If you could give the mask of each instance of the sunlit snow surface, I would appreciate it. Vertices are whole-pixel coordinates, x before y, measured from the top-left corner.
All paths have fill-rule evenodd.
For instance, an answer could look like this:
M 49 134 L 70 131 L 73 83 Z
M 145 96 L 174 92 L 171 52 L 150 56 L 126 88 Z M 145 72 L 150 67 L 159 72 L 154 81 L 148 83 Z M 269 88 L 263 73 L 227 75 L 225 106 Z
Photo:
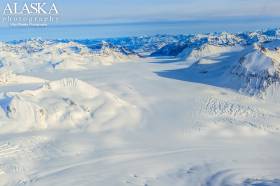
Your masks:
M 232 34 L 227 33 L 183 36 L 170 36 L 164 35 L 111 39 L 105 41 L 97 40 L 42 40 L 38 39 L 0 44 L 0 185 L 13 185 L 93 186 L 127 185 L 158 186 L 182 185 L 201 186 L 226 186 L 230 185 L 255 186 L 280 185 L 280 106 L 279 95 L 280 70 L 279 29 L 269 31 Z

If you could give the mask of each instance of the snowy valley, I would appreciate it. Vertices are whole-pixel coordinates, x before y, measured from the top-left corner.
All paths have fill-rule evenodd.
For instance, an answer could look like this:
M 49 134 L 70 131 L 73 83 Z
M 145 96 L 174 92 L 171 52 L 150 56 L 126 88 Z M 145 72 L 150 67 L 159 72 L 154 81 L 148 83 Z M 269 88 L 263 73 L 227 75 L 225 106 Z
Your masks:
M 238 33 L 218 33 L 183 35 L 163 35 L 87 40 L 54 40 L 32 39 L 18 41 L 0 42 L 0 186 L 47 185 L 60 186 L 64 185 L 133 186 L 222 186 L 235 185 L 245 186 L 254 185 L 275 186 L 280 185 L 280 100 L 280 28 L 262 31 Z

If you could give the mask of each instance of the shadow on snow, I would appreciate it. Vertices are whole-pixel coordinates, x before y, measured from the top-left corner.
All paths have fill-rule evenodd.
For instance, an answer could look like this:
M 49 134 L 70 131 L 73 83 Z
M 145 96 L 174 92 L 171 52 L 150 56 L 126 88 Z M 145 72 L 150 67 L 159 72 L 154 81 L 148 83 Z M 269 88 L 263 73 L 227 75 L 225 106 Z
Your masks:
M 177 80 L 203 84 L 219 87 L 227 88 L 237 90 L 240 88 L 240 83 L 238 83 L 237 78 L 231 72 L 233 67 L 239 60 L 241 56 L 240 50 L 239 52 L 233 52 L 225 53 L 219 56 L 204 57 L 194 62 L 190 65 L 186 67 L 182 68 L 161 71 L 155 72 L 158 76 Z M 170 62 L 179 62 L 175 59 Z M 182 64 L 185 62 L 181 60 Z M 168 61 L 165 63 L 170 63 Z

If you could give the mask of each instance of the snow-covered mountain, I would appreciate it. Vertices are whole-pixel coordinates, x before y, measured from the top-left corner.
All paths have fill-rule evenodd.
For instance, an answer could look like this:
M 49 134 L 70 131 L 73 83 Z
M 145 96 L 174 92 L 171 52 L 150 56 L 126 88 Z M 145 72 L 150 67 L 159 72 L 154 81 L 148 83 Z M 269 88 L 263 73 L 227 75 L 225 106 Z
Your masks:
M 234 46 L 228 45 L 230 46 L 220 45 L 213 45 L 206 43 L 208 44 L 204 44 L 199 47 L 195 48 L 185 48 L 182 52 L 178 54 L 178 57 L 184 60 L 189 59 L 198 60 L 204 57 L 216 55 L 220 55 L 224 53 L 236 51 L 240 50 L 241 46 Z
M 178 41 L 174 41 L 171 43 L 167 43 L 156 51 L 151 54 L 153 56 L 176 56 L 184 50 L 189 48 L 191 49 L 195 48 L 199 48 L 204 45 L 219 46 L 231 46 L 240 45 L 244 46 L 251 45 L 255 43 L 260 43 L 274 40 L 280 38 L 279 29 L 274 29 L 270 30 L 252 32 L 236 33 L 236 34 L 224 32 L 220 33 L 199 34 L 186 36 L 187 37 L 183 37 Z
M 79 43 L 72 41 L 63 42 L 53 41 L 46 41 L 38 39 L 34 39 L 15 43 L 1 43 L 0 48 L 1 51 L 0 56 L 0 63 L 2 67 L 16 72 L 35 71 L 45 70 L 64 69 L 69 69 L 74 70 L 81 69 L 85 69 L 89 66 L 100 65 L 110 65 L 115 63 L 133 61 L 140 57 L 136 54 L 120 47 L 116 47 L 111 44 L 107 44 L 105 41 L 99 49 L 96 48 L 94 49 Z
M 239 90 L 250 95 L 257 95 L 264 91 L 271 85 L 276 83 L 278 77 L 277 73 L 278 57 L 278 45 L 280 37 L 280 33 L 279 29 L 268 30 L 253 32 L 235 33 L 237 34 L 223 32 L 219 33 L 184 35 L 173 36 L 171 35 L 162 35 L 95 40 L 48 40 L 36 39 L 6 43 L 0 42 L 0 66 L 8 71 L 19 73 L 30 71 L 53 70 L 59 69 L 64 70 L 79 70 L 91 68 L 92 66 L 107 65 L 124 62 L 138 61 L 143 56 L 149 55 L 153 57 L 164 56 L 174 56 L 184 61 L 196 62 L 193 66 L 199 65 L 199 68 L 206 68 L 201 64 L 211 63 L 214 61 L 224 62 L 221 58 L 232 55 L 241 57 L 232 61 L 228 70 L 233 72 L 227 76 L 237 76 L 242 78 Z M 7 81 L 3 79 L 2 82 Z
M 235 34 L 228 33 L 200 34 L 191 36 L 185 41 L 181 41 L 176 43 L 168 44 L 151 54 L 154 56 L 174 56 L 191 65 L 189 69 L 195 73 L 195 71 L 208 73 L 206 77 L 202 75 L 197 77 L 196 81 L 206 82 L 218 74 L 224 78 L 215 77 L 217 78 L 211 80 L 216 82 L 211 84 L 228 87 L 235 87 L 232 88 L 248 95 L 264 96 L 264 95 L 268 94 L 268 89 L 273 88 L 274 95 L 277 91 L 279 82 L 279 30 L 277 29 L 270 30 Z
M 137 37 L 96 40 L 48 40 L 34 39 L 30 40 L 6 43 L 0 43 L 0 65 L 9 71 L 20 73 L 28 71 L 53 70 L 58 69 L 78 70 L 90 68 L 90 66 L 107 65 L 111 65 L 115 63 L 136 61 L 143 56 L 149 55 L 154 57 L 161 56 L 176 56 L 182 60 L 187 61 L 199 61 L 200 65 L 210 59 L 225 57 L 228 55 L 241 55 L 241 59 L 232 62 L 233 69 L 232 74 L 243 78 L 248 85 L 242 85 L 242 91 L 254 95 L 261 92 L 253 89 L 259 89 L 263 91 L 276 81 L 277 75 L 271 73 L 266 69 L 262 69 L 262 67 L 272 66 L 277 68 L 277 50 L 273 49 L 274 45 L 279 41 L 280 37 L 279 29 L 273 29 L 263 31 L 238 33 L 234 34 L 225 32 L 219 33 L 184 35 L 173 36 L 171 35 L 161 35 Z M 257 85 L 253 85 L 255 80 L 251 79 L 255 76 L 258 76 Z M 267 58 L 273 61 L 273 65 L 269 65 Z M 256 69 L 260 70 L 257 73 L 251 71 Z M 263 74 L 259 74 L 261 70 Z M 268 80 L 260 80 L 264 78 Z
M 35 90 L 29 90 L 18 93 L 10 92 L 6 93 L 0 98 L 2 103 L 1 106 L 4 112 L 0 113 L 1 123 L 0 127 L 2 132 L 8 131 L 21 132 L 32 130 L 52 129 L 53 128 L 60 129 L 75 128 L 86 131 L 98 131 L 115 129 L 131 125 L 136 124 L 139 118 L 139 111 L 132 105 L 109 93 L 101 91 L 94 87 L 77 79 L 69 78 L 57 81 L 47 82 L 41 87 Z M 24 120 L 24 124 L 20 122 Z
M 157 186 L 182 186 L 267 185 L 280 185 L 279 143 L 280 125 L 280 46 L 279 29 L 262 31 L 239 33 L 221 33 L 182 35 L 163 35 L 92 40 L 49 40 L 35 39 L 0 43 L 0 185 L 7 186 L 37 185 L 67 186 L 71 185 L 126 186 Z
M 238 76 L 242 79 L 243 83 L 241 90 L 243 92 L 249 93 L 251 95 L 257 95 L 261 93 L 265 93 L 266 90 L 271 86 L 276 85 L 280 83 L 280 49 L 279 40 L 278 40 L 264 44 L 255 44 L 252 51 L 245 55 L 241 57 L 237 65 L 233 68 L 232 73 Z

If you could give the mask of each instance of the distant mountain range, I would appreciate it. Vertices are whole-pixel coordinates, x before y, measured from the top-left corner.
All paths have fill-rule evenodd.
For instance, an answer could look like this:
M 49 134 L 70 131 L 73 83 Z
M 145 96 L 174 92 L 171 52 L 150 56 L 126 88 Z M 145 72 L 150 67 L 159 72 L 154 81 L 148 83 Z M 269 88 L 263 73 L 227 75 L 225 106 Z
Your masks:
M 103 40 L 45 40 L 37 39 L 16 41 L 5 43 L 0 43 L 0 67 L 14 73 L 20 73 L 28 71 L 33 71 L 63 69 L 80 70 L 89 68 L 90 66 L 101 65 L 110 65 L 114 63 L 136 61 L 146 57 L 157 57 L 168 56 L 178 58 L 179 61 L 190 64 L 189 69 L 189 75 L 193 81 L 205 82 L 210 84 L 232 88 L 244 93 L 251 95 L 261 95 L 273 85 L 278 86 L 280 79 L 280 29 L 271 29 L 269 30 L 238 33 L 234 34 L 225 32 L 219 33 L 184 35 L 162 35 L 135 37 L 114 38 Z

